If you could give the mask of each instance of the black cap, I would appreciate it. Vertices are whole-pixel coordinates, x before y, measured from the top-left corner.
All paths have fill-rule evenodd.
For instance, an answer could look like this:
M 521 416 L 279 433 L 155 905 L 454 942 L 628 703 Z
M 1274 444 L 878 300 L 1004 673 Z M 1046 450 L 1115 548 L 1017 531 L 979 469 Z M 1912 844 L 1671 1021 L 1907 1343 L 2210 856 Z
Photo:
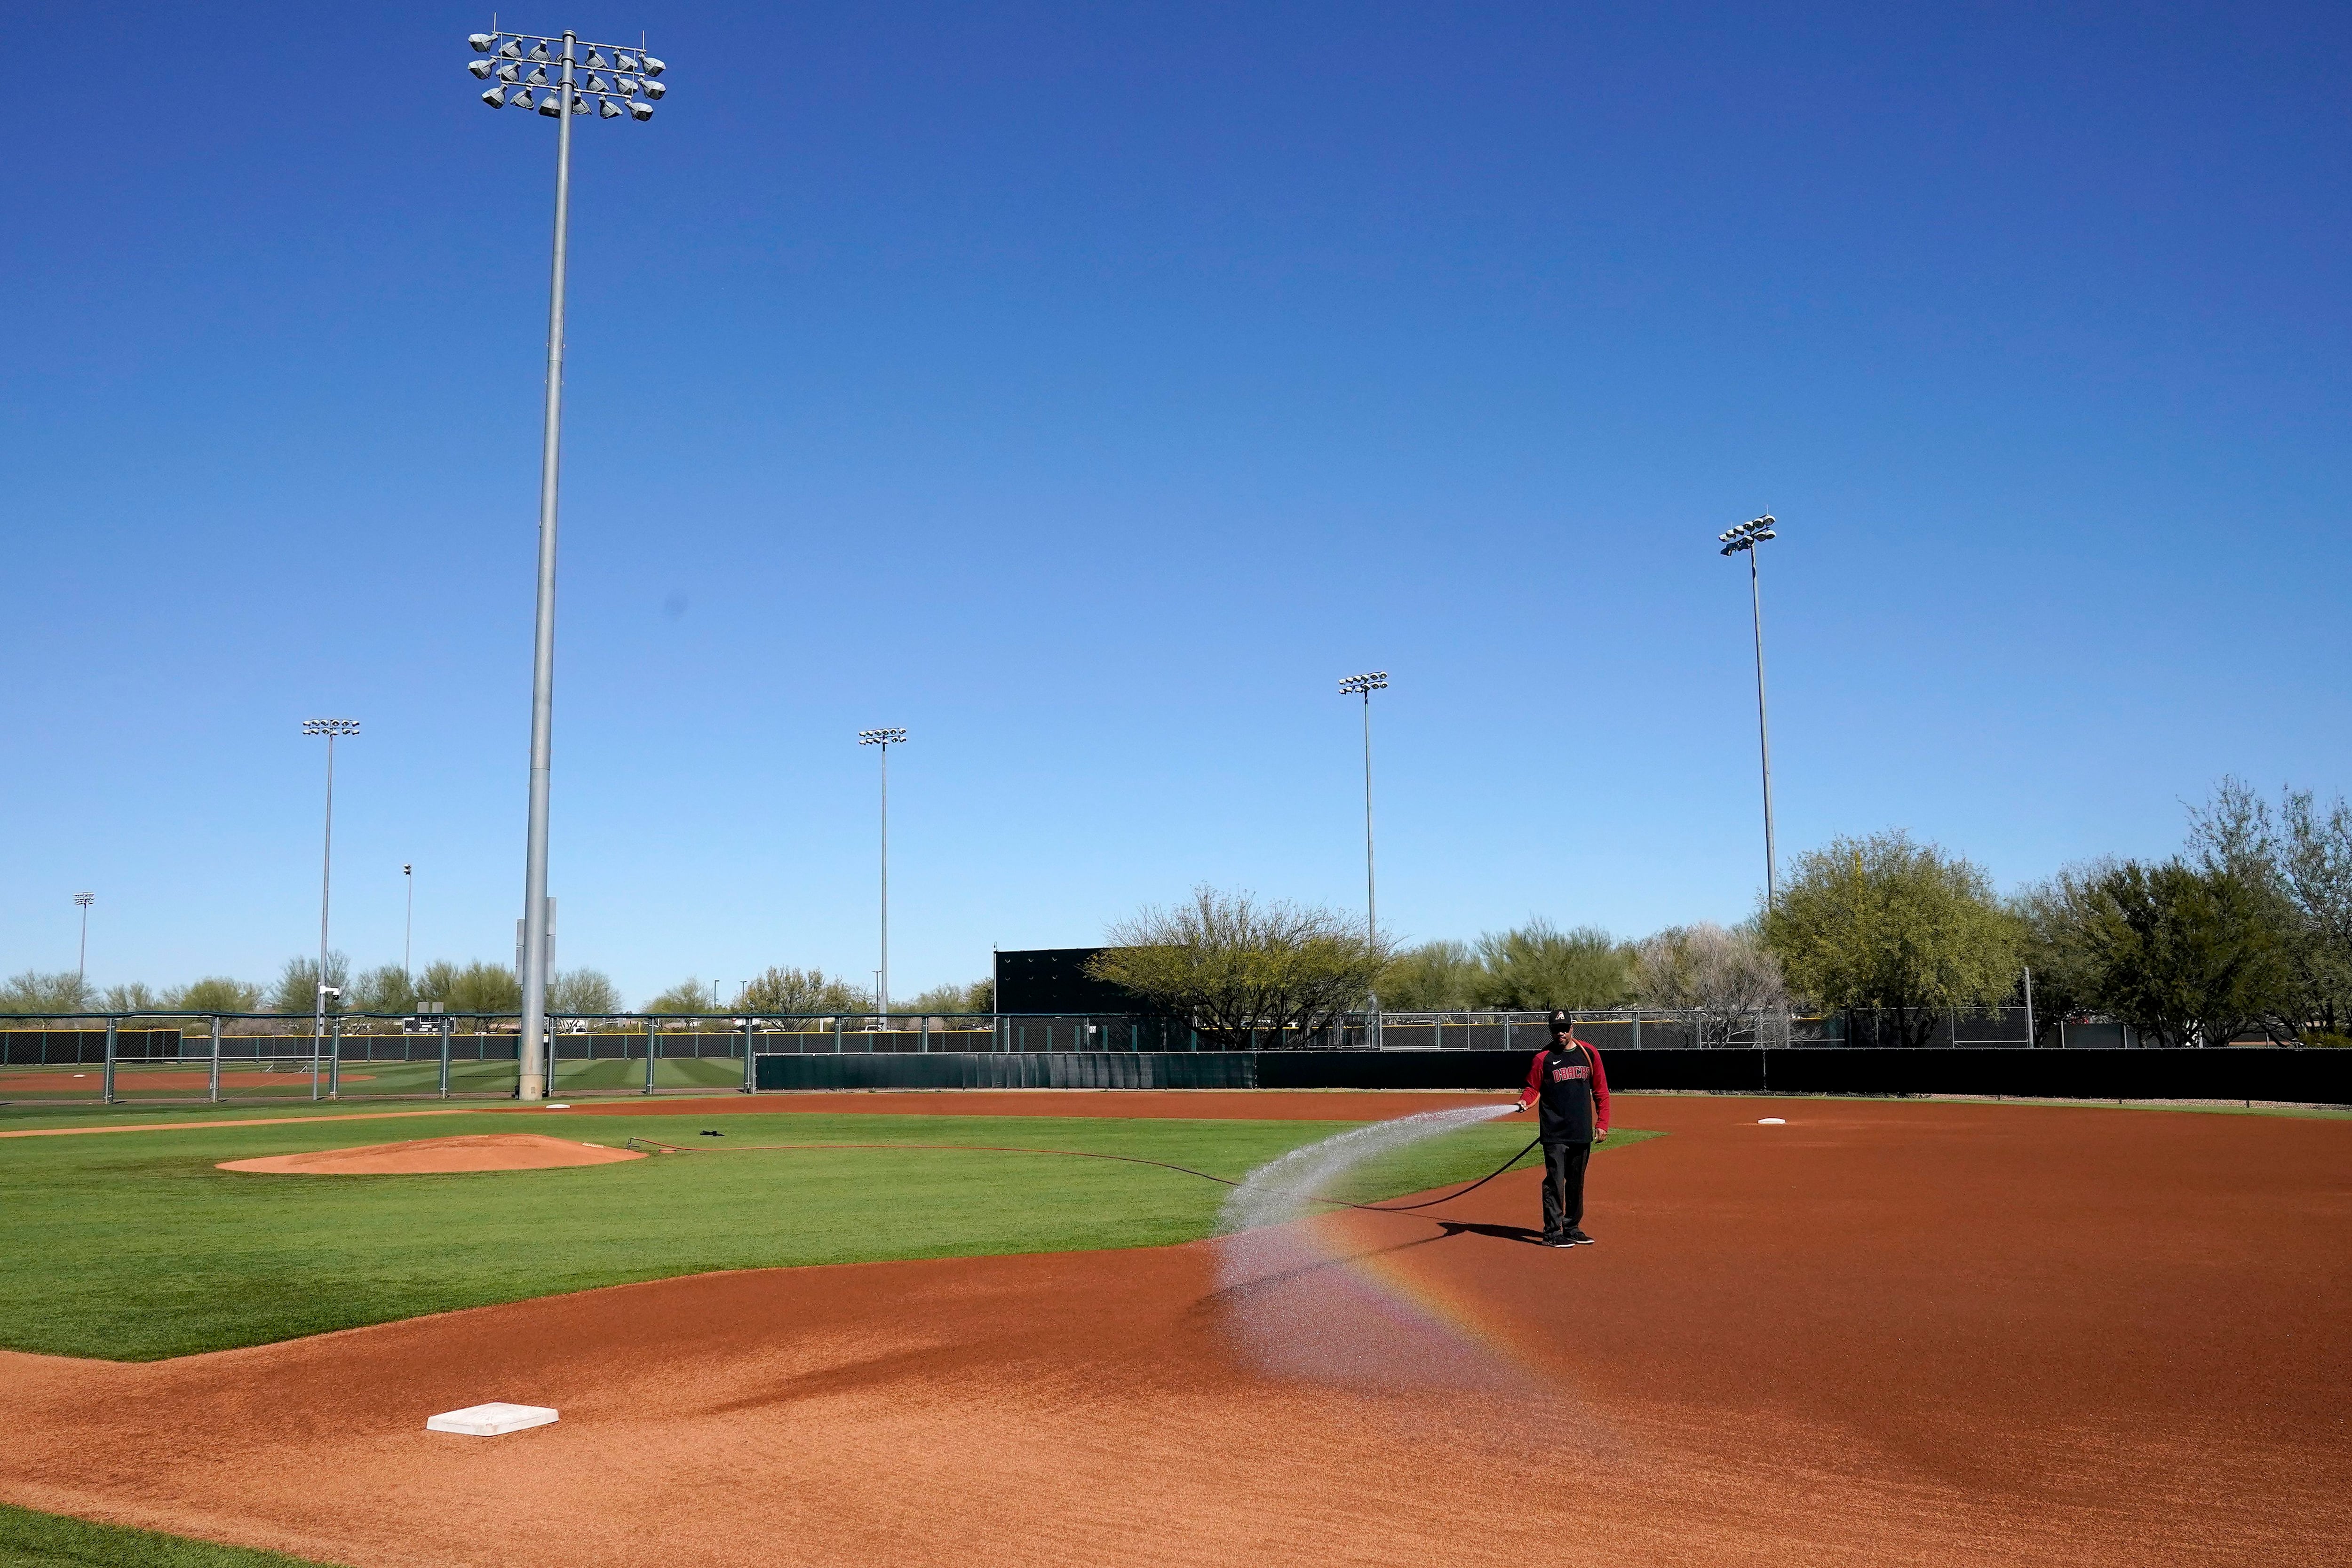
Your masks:
M 1572 1032 L 1572 1020 L 1569 1012 L 1565 1010 L 1554 1009 L 1549 1013 L 1549 1027 L 1555 1032 L 1561 1031 Z

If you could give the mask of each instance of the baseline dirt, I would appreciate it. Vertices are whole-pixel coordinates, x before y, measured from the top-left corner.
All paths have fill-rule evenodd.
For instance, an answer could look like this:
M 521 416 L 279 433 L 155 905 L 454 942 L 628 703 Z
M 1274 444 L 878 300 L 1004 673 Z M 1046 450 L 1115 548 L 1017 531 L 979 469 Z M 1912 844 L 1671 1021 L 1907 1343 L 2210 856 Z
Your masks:
M 605 1164 L 644 1159 L 644 1153 L 541 1135 L 499 1133 L 457 1136 L 219 1162 L 215 1168 L 227 1171 L 267 1173 L 349 1175 L 510 1172 Z
M 775 1092 L 703 1099 L 574 1101 L 572 1115 L 693 1115 L 800 1113 L 902 1115 L 1077 1117 L 1228 1120 L 1379 1121 L 1422 1111 L 1510 1101 L 1512 1093 L 1334 1090 L 1323 1091 L 1178 1089 L 1172 1090 L 908 1090 Z
M 1265 1345 L 1235 1342 L 1240 1300 L 1217 1289 L 1215 1246 L 710 1275 L 583 1293 L 143 1366 L 0 1354 L 0 1499 L 377 1568 L 551 1562 L 597 1568 L 886 1563 L 913 1568 L 1552 1563 L 1800 1565 L 2269 1565 L 2340 1562 L 2352 1525 L 2352 1382 L 2342 1310 L 2352 1284 L 2352 1122 L 2006 1106 L 1664 1098 L 1626 1101 L 1623 1121 L 1674 1133 L 1593 1162 L 1591 1248 L 1528 1246 L 1537 1179 L 1521 1172 L 1433 1216 L 1346 1215 L 1312 1230 L 1349 1259 L 1266 1284 L 1327 1314 L 1319 1344 L 1446 1339 L 1446 1355 L 1379 1357 L 1316 1375 L 1264 1365 Z M 425 1415 L 491 1399 L 558 1406 L 560 1424 L 492 1440 L 425 1434 Z

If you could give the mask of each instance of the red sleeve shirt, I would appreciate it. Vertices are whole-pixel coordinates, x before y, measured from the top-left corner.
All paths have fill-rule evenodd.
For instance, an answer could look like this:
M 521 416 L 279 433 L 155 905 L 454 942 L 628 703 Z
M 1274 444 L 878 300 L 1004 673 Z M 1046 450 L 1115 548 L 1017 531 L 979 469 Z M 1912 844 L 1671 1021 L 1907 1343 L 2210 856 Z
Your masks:
M 1594 1125 L 1598 1132 L 1608 1132 L 1611 1123 L 1611 1098 L 1601 1057 L 1591 1045 L 1571 1037 L 1573 1043 L 1586 1053 L 1591 1068 L 1591 1089 L 1593 1103 Z M 1535 1105 L 1539 1096 L 1544 1060 L 1549 1050 L 1548 1047 L 1535 1052 L 1517 1108 L 1523 1111 Z

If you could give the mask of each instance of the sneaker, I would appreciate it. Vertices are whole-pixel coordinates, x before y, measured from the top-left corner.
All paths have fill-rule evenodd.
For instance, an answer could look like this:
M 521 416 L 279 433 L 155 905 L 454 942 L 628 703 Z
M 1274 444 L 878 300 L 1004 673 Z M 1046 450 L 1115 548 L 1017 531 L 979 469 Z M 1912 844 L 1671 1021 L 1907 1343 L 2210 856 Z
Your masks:
M 1571 1238 L 1565 1237 L 1548 1237 L 1542 1238 L 1540 1245 L 1548 1247 L 1563 1248 L 1571 1247 L 1575 1244 Z
M 1569 1232 L 1565 1239 L 1565 1245 L 1593 1245 L 1595 1239 L 1578 1228 Z

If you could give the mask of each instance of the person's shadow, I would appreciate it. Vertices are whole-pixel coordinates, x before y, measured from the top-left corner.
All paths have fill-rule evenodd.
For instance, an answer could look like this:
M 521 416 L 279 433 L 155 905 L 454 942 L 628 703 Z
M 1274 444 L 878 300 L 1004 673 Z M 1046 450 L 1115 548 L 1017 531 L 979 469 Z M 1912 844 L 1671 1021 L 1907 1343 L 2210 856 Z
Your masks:
M 1437 1220 L 1446 1238 L 1460 1234 L 1474 1234 L 1503 1240 L 1542 1246 L 1542 1232 L 1524 1226 Z

